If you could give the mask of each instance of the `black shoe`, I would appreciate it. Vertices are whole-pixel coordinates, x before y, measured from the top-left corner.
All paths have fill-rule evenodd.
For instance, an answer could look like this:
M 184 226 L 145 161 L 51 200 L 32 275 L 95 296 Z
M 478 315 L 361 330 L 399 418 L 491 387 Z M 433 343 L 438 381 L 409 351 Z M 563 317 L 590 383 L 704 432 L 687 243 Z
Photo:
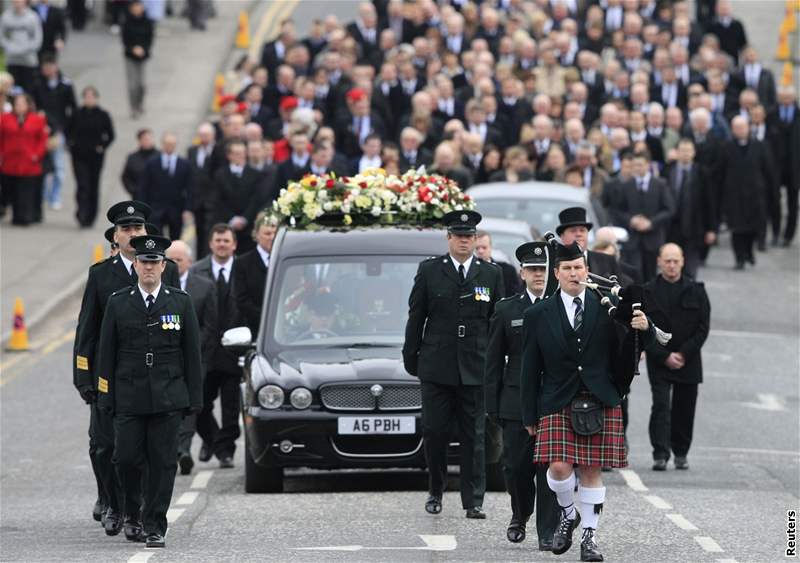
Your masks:
M 652 468 L 653 471 L 666 471 L 667 469 L 667 460 L 665 459 L 655 459 Z
M 548 539 L 540 540 L 539 541 L 538 547 L 539 551 L 548 552 L 552 552 L 553 547 L 552 538 Z
M 486 519 L 486 515 L 482 508 L 483 507 L 473 507 L 466 509 L 466 518 L 471 519 Z
M 782 247 L 787 248 L 785 247 L 789 247 L 792 245 L 792 241 L 787 239 L 785 239 L 781 244 Z
M 674 460 L 675 468 L 678 470 L 689 470 L 689 465 L 686 456 L 680 457 L 676 456 Z
M 151 533 L 146 535 L 146 548 L 165 548 L 165 540 L 163 536 L 159 534 L 155 533 Z
M 766 242 L 764 241 L 759 241 L 757 245 L 757 250 L 762 252 L 766 252 L 767 251 Z
M 95 521 L 101 522 L 102 518 L 104 514 L 107 509 L 107 507 L 103 505 L 99 499 L 97 499 L 93 507 L 92 516 Z
M 561 512 L 561 518 L 560 523 L 554 534 L 552 544 L 552 554 L 560 555 L 566 552 L 571 548 L 573 532 L 580 522 L 580 515 L 573 507 L 575 518 L 571 520 L 566 517 L 566 512 L 562 507 Z
M 221 458 L 219 463 L 219 467 L 222 469 L 226 469 L 233 468 L 234 464 L 232 459 L 230 456 L 226 456 L 222 458 Z
M 181 475 L 188 475 L 191 473 L 194 463 L 191 456 L 189 453 L 180 455 L 178 461 Z
M 601 471 L 605 473 L 606 472 L 612 472 L 613 470 L 613 468 L 609 467 L 603 467 L 602 466 Z
M 734 266 L 734 270 L 740 271 L 745 269 L 745 265 L 744 261 L 737 261 L 736 265 Z
M 425 504 L 425 510 L 430 514 L 440 514 L 442 510 L 442 498 L 434 495 L 429 495 L 429 496 Z
M 590 528 L 585 528 L 581 540 L 581 561 L 596 562 L 600 562 L 604 561 L 603 555 L 599 551 L 594 538 L 594 529 Z
M 207 462 L 212 458 L 213 452 L 211 447 L 208 443 L 204 442 L 203 443 L 199 453 L 198 459 L 202 462 Z
M 510 521 L 507 531 L 507 539 L 513 543 L 520 543 L 526 539 L 526 523 L 515 517 Z
M 104 527 L 106 535 L 115 536 L 119 534 L 123 527 L 123 523 L 121 515 L 115 512 L 113 509 L 109 508 L 107 512 Z
M 138 517 L 130 516 L 126 516 L 123 520 L 123 528 L 126 539 L 133 542 L 144 542 L 146 538 L 143 531 L 142 523 Z
M 746 261 L 750 263 L 751 265 L 755 266 L 756 264 L 755 256 L 752 254 L 750 254 L 747 259 Z

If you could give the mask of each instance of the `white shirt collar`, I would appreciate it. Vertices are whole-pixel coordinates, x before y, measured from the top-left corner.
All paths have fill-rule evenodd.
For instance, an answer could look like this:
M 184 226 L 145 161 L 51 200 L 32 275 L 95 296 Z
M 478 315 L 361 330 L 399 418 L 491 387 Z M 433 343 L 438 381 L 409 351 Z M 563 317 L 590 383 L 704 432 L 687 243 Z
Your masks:
M 188 277 L 188 270 L 182 274 L 179 279 L 180 283 L 180 286 L 181 290 L 186 291 L 186 285 Z
M 359 172 L 369 168 L 377 168 L 381 167 L 382 162 L 379 154 L 373 157 L 369 157 L 364 154 L 359 161 Z
M 119 256 L 123 263 L 126 269 L 129 273 L 132 273 L 132 268 L 133 262 L 129 260 L 125 257 L 123 253 L 120 253 Z
M 526 289 L 525 290 L 532 304 L 537 299 L 542 299 L 545 297 L 541 296 L 537 296 L 534 294 L 526 287 Z
M 266 268 L 267 267 L 269 266 L 270 257 L 270 253 L 265 250 L 259 245 L 257 243 L 256 248 L 256 249 L 262 260 Z
M 574 301 L 575 297 L 571 296 L 562 290 L 558 290 L 563 302 L 570 326 L 574 326 L 575 309 L 576 307 Z M 585 287 L 578 296 L 581 300 L 583 310 L 585 311 L 586 304 L 585 295 L 586 292 Z
M 473 260 L 472 254 L 463 264 L 465 271 L 465 277 L 469 271 L 471 264 Z M 449 255 L 454 266 L 457 272 L 460 264 L 452 255 Z
M 223 264 L 219 264 L 213 257 L 211 258 L 212 272 L 214 280 L 215 282 L 218 278 L 219 274 L 221 268 L 225 268 L 224 275 L 226 282 L 230 280 L 230 275 L 234 259 L 232 256 Z
M 154 303 L 157 299 L 160 291 L 161 284 L 159 284 L 153 291 L 149 293 L 142 288 L 141 285 L 137 285 L 137 286 L 146 306 L 147 306 L 147 299 L 148 295 L 152 295 L 154 298 Z

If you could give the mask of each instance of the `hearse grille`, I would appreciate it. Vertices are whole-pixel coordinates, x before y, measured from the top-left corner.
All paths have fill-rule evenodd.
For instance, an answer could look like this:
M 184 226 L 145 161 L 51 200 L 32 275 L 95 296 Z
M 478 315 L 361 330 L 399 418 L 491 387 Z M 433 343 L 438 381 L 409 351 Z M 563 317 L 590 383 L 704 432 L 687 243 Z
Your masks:
M 377 411 L 414 410 L 421 410 L 421 390 L 419 385 L 413 384 L 390 384 L 360 383 L 358 384 L 334 384 L 326 385 L 320 388 L 320 395 L 323 406 L 329 410 L 346 411 Z

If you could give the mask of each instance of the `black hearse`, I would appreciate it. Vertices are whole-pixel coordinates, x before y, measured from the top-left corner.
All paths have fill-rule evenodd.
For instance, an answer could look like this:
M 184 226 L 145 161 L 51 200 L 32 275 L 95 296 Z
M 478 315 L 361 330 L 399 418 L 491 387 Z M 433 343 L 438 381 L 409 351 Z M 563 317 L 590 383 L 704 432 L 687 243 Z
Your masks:
M 242 403 L 245 433 L 245 490 L 250 493 L 281 492 L 284 468 L 301 467 L 320 469 L 364 468 L 425 468 L 420 421 L 421 401 L 419 381 L 404 371 L 401 354 L 408 307 L 408 297 L 419 262 L 428 257 L 447 253 L 445 232 L 440 229 L 376 226 L 351 228 L 279 229 L 274 243 L 259 334 L 253 343 L 248 328 L 236 328 L 226 332 L 222 343 L 244 356 L 244 381 L 242 385 Z M 487 484 L 490 489 L 503 489 L 498 430 L 487 423 Z M 457 454 L 455 442 L 450 454 Z

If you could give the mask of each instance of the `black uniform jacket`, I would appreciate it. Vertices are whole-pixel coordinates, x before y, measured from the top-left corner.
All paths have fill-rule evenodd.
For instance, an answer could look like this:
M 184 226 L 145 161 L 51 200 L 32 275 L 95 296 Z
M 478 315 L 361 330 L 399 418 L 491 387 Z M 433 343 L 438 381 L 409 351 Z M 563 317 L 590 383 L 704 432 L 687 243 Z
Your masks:
M 665 347 L 655 342 L 647 351 L 647 359 L 648 373 L 651 377 L 656 376 L 671 382 L 696 384 L 702 382 L 702 366 L 700 350 L 708 335 L 710 324 L 710 303 L 703 283 L 694 281 L 684 276 L 673 286 L 660 275 L 644 286 L 658 303 L 658 308 L 653 310 L 653 322 L 660 327 L 669 327 L 672 337 Z M 672 370 L 663 365 L 670 352 L 681 352 L 686 360 L 684 367 L 678 370 Z
M 527 292 L 521 292 L 498 302 L 490 322 L 489 337 L 486 355 L 486 371 L 485 376 L 486 384 L 486 411 L 490 415 L 509 420 L 521 421 L 520 378 L 522 347 L 523 315 L 526 309 L 533 305 Z
M 595 294 L 587 290 L 585 294 L 583 323 L 580 334 L 576 334 L 568 320 L 560 294 L 561 290 L 557 290 L 550 298 L 525 311 L 523 327 L 523 345 L 521 375 L 522 419 L 525 426 L 536 425 L 541 417 L 561 410 L 575 397 L 583 386 L 606 406 L 617 406 L 620 402 L 621 396 L 613 380 L 613 372 L 624 369 L 618 362 L 624 338 L 617 329 L 617 325 L 608 315 Z M 642 347 L 646 346 L 655 337 L 652 327 L 638 336 Z M 625 331 L 629 337 L 633 331 Z
M 113 293 L 108 303 L 101 328 L 98 388 L 98 407 L 117 414 L 146 415 L 187 409 L 198 410 L 202 407 L 202 375 L 199 324 L 190 296 L 182 290 L 162 284 L 152 308 L 148 311 L 137 285 Z
M 495 265 L 474 257 L 464 280 L 460 278 L 448 254 L 425 260 L 420 264 L 409 299 L 409 316 L 406 328 L 403 356 L 406 371 L 424 381 L 447 385 L 484 385 L 484 359 L 488 336 L 489 321 L 497 301 L 503 297 L 503 284 L 501 270 Z
M 110 257 L 90 267 L 88 279 L 83 296 L 74 346 L 73 377 L 74 386 L 78 389 L 89 387 L 96 389 L 97 375 L 96 365 L 101 324 L 109 297 L 116 291 L 132 285 L 133 281 L 121 258 L 117 257 Z M 162 283 L 171 286 L 181 286 L 177 266 L 172 260 L 167 260 L 165 270 L 162 276 Z
M 233 294 L 238 309 L 242 315 L 242 319 L 250 329 L 254 340 L 258 333 L 261 317 L 267 274 L 267 268 L 256 248 L 236 257 L 233 272 Z

